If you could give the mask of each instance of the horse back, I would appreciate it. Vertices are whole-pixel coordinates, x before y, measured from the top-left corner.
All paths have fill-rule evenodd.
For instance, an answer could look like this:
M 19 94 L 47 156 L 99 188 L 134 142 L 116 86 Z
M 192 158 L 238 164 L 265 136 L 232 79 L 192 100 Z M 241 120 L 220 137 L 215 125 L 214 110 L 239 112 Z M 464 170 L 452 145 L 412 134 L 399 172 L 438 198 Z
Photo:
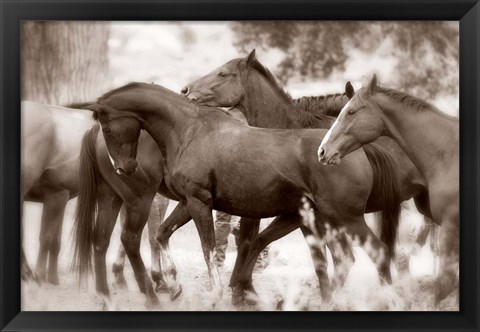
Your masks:
M 55 144 L 55 124 L 52 118 L 51 114 L 46 106 L 41 104 L 30 102 L 22 102 L 21 107 L 21 121 L 22 149 L 21 153 L 22 175 L 22 185 L 23 195 L 27 194 L 33 187 L 49 164 L 54 151 L 51 149 Z
M 45 189 L 53 190 L 58 189 L 66 189 L 76 193 L 78 182 L 78 160 L 83 134 L 93 125 L 93 120 L 89 111 L 71 109 L 27 101 L 23 101 L 22 106 L 22 175 L 26 182 L 25 190 L 30 190 L 35 186 L 37 192 L 41 192 Z

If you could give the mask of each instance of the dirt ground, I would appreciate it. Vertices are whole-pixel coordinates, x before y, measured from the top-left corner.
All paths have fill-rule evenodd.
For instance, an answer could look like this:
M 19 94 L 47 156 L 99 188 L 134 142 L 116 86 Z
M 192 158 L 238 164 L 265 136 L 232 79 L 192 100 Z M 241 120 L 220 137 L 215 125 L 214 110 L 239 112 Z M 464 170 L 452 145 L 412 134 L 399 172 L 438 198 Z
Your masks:
M 264 269 L 254 274 L 254 285 L 258 293 L 257 304 L 235 308 L 231 303 L 231 292 L 228 283 L 236 255 L 233 236 L 230 236 L 225 266 L 219 271 L 224 288 L 222 301 L 213 308 L 210 299 L 208 273 L 202 253 L 199 238 L 193 223 L 189 223 L 174 234 L 171 239 L 170 246 L 178 271 L 178 279 L 183 288 L 183 294 L 176 300 L 171 302 L 167 294 L 158 294 L 161 304 L 161 309 L 166 311 L 209 310 L 229 311 L 234 310 L 278 310 L 281 300 L 283 310 L 398 310 L 418 311 L 443 310 L 458 310 L 454 292 L 436 308 L 432 307 L 434 290 L 433 281 L 434 259 L 429 247 L 425 246 L 418 254 L 411 257 L 409 263 L 411 276 L 400 278 L 394 274 L 394 281 L 392 286 L 380 286 L 375 266 L 361 248 L 354 247 L 356 260 L 343 288 L 335 292 L 332 303 L 322 303 L 319 294 L 319 286 L 314 271 L 308 248 L 300 232 L 296 231 L 271 245 L 269 253 L 269 265 Z M 71 230 L 76 199 L 68 204 L 63 230 L 62 245 L 59 261 L 60 285 L 55 286 L 48 284 L 22 283 L 22 310 L 45 311 L 102 311 L 103 301 L 95 292 L 93 278 L 86 285 L 79 288 L 75 275 L 69 268 L 73 252 Z M 113 301 L 109 305 L 109 310 L 136 311 L 145 311 L 145 298 L 138 288 L 128 261 L 124 272 L 129 286 L 127 290 L 112 289 Z M 24 212 L 24 244 L 28 261 L 33 268 L 36 261 L 41 210 L 41 204 L 25 203 Z M 400 226 L 400 243 L 396 249 L 408 250 L 408 243 L 402 238 L 417 225 L 421 217 L 416 213 L 404 209 Z M 108 281 L 113 282 L 111 267 L 118 248 L 120 231 L 118 225 L 114 231 L 107 257 Z M 148 269 L 150 265 L 150 251 L 144 234 L 141 251 Z M 329 274 L 334 273 L 330 263 Z M 169 205 L 170 212 L 174 204 Z

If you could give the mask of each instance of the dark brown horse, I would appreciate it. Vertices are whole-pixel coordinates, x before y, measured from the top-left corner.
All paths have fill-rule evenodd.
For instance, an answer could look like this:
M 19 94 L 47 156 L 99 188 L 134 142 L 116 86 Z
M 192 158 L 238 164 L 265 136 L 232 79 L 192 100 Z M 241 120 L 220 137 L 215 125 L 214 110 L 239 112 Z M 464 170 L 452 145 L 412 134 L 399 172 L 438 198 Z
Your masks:
M 459 253 L 459 120 L 448 116 L 424 101 L 395 90 L 378 87 L 375 75 L 369 84 L 360 90 L 342 110 L 336 121 L 323 140 L 318 150 L 318 156 L 321 163 L 337 165 L 351 152 L 383 135 L 389 136 L 396 141 L 415 164 L 426 179 L 429 192 L 429 208 L 435 220 L 441 222 L 440 237 L 440 272 L 438 277 L 435 298 L 436 304 L 451 292 L 458 267 Z
M 353 87 L 347 82 L 345 93 L 316 97 L 305 97 L 294 101 L 282 88 L 267 68 L 257 60 L 253 51 L 249 56 L 232 60 L 196 81 L 188 84 L 182 89 L 182 93 L 192 100 L 208 106 L 235 107 L 245 114 L 250 125 L 265 128 L 330 128 L 339 112 L 353 94 Z M 370 162 L 366 167 L 372 167 L 374 172 L 375 180 L 369 201 L 367 205 L 367 212 L 385 210 L 383 223 L 390 223 L 389 218 L 396 218 L 395 205 L 395 200 L 386 200 L 389 184 L 392 180 L 392 172 L 388 171 L 389 155 L 400 166 L 398 172 L 398 192 L 400 200 L 405 200 L 414 196 L 421 201 L 426 190 L 425 183 L 421 175 L 409 159 L 396 143 L 388 138 L 384 138 L 372 145 L 365 146 L 365 152 Z M 253 246 L 246 261 L 246 268 L 239 267 L 243 279 L 244 273 L 250 275 L 257 254 L 269 243 L 285 235 L 295 228 L 287 227 L 283 224 L 272 223 L 263 234 L 258 237 Z M 235 272 L 231 281 L 235 285 Z M 363 230 L 357 229 L 359 233 Z
M 96 104 L 89 106 L 101 123 L 108 150 L 116 165 L 123 165 L 126 173 L 135 176 L 138 163 L 135 158 L 141 129 L 145 129 L 155 140 L 164 158 L 166 186 L 180 201 L 178 210 L 170 215 L 166 223 L 175 218 L 177 224 L 183 224 L 193 217 L 199 232 L 214 294 L 217 301 L 222 292 L 217 269 L 213 261 L 213 253 L 215 249 L 212 209 L 251 218 L 263 218 L 277 216 L 278 221 L 297 225 L 302 218 L 298 211 L 302 205 L 302 198 L 306 197 L 314 209 L 317 231 L 323 235 L 327 223 L 335 228 L 346 227 L 350 229 L 365 224 L 363 215 L 373 182 L 372 169 L 360 166 L 368 162 L 364 153 L 360 150 L 350 156 L 340 168 L 325 167 L 316 162 L 315 150 L 326 130 L 316 129 L 292 130 L 273 130 L 249 127 L 234 119 L 219 109 L 206 108 L 194 103 L 162 87 L 140 83 L 132 83 L 112 91 L 99 98 Z M 321 280 L 322 294 L 326 295 L 331 290 L 325 268 Z M 388 253 L 388 247 L 378 239 L 373 243 L 377 250 Z M 381 270 L 385 276 L 389 275 L 389 262 L 383 260 Z M 163 243 L 162 233 L 159 231 L 159 241 Z
M 121 236 L 121 240 L 132 266 L 139 287 L 147 299 L 146 305 L 150 308 L 159 307 L 159 302 L 147 273 L 139 250 L 142 232 L 151 212 L 152 201 L 156 197 L 152 215 L 164 215 L 167 205 L 168 198 L 175 198 L 166 190 L 162 190 L 162 183 L 164 175 L 162 157 L 158 147 L 149 135 L 145 133 L 141 135 L 137 146 L 139 166 L 132 170 L 131 164 L 114 163 L 108 153 L 98 122 L 84 136 L 81 148 L 79 173 L 80 175 L 79 192 L 74 228 L 76 243 L 74 264 L 81 278 L 91 270 L 92 253 L 95 261 L 96 291 L 103 297 L 110 297 L 106 273 L 105 257 L 111 236 L 120 208 L 124 203 L 126 216 Z M 160 266 L 160 248 L 155 238 L 159 222 L 152 222 L 149 226 L 149 237 L 152 248 L 152 279 L 157 283 L 157 291 L 164 284 Z M 169 287 L 171 299 L 175 299 L 181 292 L 181 288 L 173 277 Z M 169 262 L 170 272 L 175 277 L 176 271 L 173 262 Z M 121 275 L 116 274 L 117 282 L 122 283 Z M 171 257 L 167 251 L 163 256 Z M 155 194 L 161 192 L 164 197 Z M 163 249 L 168 251 L 168 245 Z

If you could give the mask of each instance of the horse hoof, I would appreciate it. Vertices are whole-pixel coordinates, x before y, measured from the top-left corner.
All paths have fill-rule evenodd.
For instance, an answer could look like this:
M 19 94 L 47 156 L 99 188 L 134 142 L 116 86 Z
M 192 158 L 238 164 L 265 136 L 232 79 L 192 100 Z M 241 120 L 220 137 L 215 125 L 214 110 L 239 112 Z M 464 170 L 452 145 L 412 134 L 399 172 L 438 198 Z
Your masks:
M 113 299 L 106 295 L 100 295 L 102 299 L 102 311 L 117 311 L 118 309 L 116 304 Z
M 128 288 L 125 278 L 124 279 L 123 275 L 121 276 L 116 277 L 116 280 L 112 283 L 112 287 L 115 289 L 122 290 L 127 290 Z
M 47 282 L 50 284 L 57 286 L 59 285 L 59 278 L 57 274 L 56 276 L 48 277 Z
M 29 271 L 25 271 L 21 273 L 21 279 L 25 281 L 26 282 L 35 281 L 39 286 L 41 283 L 40 278 L 38 278 L 30 269 Z
M 175 290 L 170 292 L 170 300 L 173 301 L 177 299 L 182 293 L 182 288 L 181 286 L 177 286 L 179 287 Z
M 39 284 L 47 282 L 47 276 L 46 272 L 35 270 L 35 272 L 32 272 L 28 274 L 28 278 L 30 278 L 33 280 L 37 281 Z
M 145 305 L 148 310 L 156 310 L 160 309 L 160 303 L 158 299 L 156 297 L 155 299 L 149 300 L 147 300 L 146 305 Z
M 232 295 L 232 305 L 235 306 L 242 306 L 247 303 L 246 302 L 244 295 L 236 294 L 237 295 Z
M 168 288 L 166 284 L 162 281 L 158 282 L 156 282 L 155 292 L 161 292 L 163 293 L 168 292 L 169 289 Z
M 258 304 L 258 300 L 252 296 L 246 296 L 245 300 L 244 301 L 246 305 L 256 305 Z

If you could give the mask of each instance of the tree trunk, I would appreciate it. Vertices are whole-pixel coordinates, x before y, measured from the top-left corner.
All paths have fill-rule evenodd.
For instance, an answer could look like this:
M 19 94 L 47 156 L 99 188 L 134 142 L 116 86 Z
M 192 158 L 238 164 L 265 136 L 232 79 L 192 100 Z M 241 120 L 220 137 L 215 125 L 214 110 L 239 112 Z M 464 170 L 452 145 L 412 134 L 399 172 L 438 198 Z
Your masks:
M 21 75 L 22 100 L 29 100 L 49 104 L 64 105 L 76 102 L 83 102 L 94 100 L 105 92 L 107 75 L 109 66 L 108 61 L 108 42 L 110 27 L 108 23 L 92 22 L 30 22 L 22 23 Z

